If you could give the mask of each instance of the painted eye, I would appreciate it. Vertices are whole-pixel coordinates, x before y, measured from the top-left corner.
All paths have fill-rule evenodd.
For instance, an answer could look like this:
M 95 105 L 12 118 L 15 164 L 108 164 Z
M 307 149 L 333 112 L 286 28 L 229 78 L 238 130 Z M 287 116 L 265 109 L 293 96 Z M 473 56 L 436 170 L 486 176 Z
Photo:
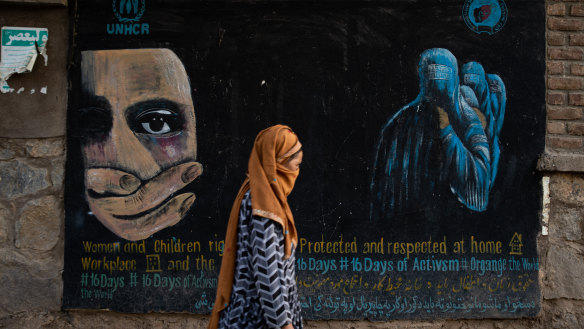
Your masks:
M 180 130 L 180 125 L 178 116 L 175 112 L 165 109 L 151 109 L 142 113 L 136 117 L 138 132 L 154 135 L 160 135 L 172 133 Z

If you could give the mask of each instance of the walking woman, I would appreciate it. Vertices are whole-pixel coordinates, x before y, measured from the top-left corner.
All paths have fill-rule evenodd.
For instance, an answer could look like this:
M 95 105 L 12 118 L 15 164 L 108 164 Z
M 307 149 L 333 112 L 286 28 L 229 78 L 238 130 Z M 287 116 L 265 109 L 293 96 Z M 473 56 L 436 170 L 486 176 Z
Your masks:
M 222 262 L 216 299 L 208 328 L 255 329 L 271 328 L 302 329 L 302 323 L 295 279 L 295 249 L 298 240 L 293 217 L 286 198 L 292 190 L 298 174 L 303 155 L 300 142 L 295 134 L 288 126 L 276 125 L 261 131 L 256 138 L 249 160 L 247 177 L 240 189 L 230 214 L 225 240 L 225 248 Z

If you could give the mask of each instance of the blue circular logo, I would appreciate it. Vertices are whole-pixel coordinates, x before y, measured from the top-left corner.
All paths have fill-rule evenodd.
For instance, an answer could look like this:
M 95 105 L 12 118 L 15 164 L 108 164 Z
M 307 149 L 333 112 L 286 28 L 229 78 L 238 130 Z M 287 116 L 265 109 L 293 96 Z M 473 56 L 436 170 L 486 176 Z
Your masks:
M 463 17 L 466 24 L 469 28 L 476 33 L 486 33 L 491 35 L 502 29 L 506 22 L 508 12 L 504 0 L 466 0 L 462 12 Z
M 112 0 L 112 8 L 115 16 L 121 23 L 138 22 L 141 18 L 144 13 L 145 9 L 145 0 Z

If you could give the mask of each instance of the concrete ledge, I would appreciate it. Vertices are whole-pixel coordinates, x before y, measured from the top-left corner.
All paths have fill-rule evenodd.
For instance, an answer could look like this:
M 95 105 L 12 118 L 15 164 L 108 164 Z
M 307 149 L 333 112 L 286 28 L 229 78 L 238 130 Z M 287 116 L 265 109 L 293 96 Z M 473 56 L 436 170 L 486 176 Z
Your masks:
M 584 155 L 576 154 L 543 153 L 540 157 L 537 164 L 537 171 L 560 172 L 584 172 Z

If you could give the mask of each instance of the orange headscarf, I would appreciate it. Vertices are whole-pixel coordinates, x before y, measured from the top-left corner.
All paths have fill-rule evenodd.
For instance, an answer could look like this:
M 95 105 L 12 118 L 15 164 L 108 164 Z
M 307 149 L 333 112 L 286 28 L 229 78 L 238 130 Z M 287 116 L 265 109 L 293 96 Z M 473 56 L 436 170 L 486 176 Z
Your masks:
M 240 206 L 246 192 L 251 189 L 252 214 L 270 219 L 282 225 L 284 236 L 285 258 L 290 257 L 293 245 L 297 245 L 297 233 L 291 211 L 287 201 L 287 197 L 293 189 L 299 170 L 291 171 L 282 166 L 290 157 L 301 149 L 301 145 L 296 135 L 289 127 L 282 125 L 276 125 L 263 130 L 257 135 L 248 163 L 248 176 L 242 184 L 231 210 L 225 238 L 225 247 L 221 267 L 215 304 L 212 311 L 208 329 L 217 329 L 220 312 L 229 305 L 232 289 L 235 269 L 237 238 L 237 230 Z

